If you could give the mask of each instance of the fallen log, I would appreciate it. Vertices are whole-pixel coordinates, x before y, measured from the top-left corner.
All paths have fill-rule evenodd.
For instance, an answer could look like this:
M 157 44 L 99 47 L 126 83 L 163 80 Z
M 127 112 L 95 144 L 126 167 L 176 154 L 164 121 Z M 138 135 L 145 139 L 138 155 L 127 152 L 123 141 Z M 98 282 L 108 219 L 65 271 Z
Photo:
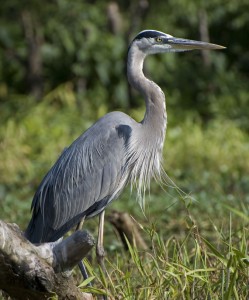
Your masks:
M 125 249 L 128 250 L 128 246 L 127 243 L 126 238 L 132 246 L 136 246 L 136 247 L 141 250 L 145 250 L 149 248 L 148 247 L 139 231 L 139 227 L 137 223 L 135 223 L 135 222 L 128 213 L 124 212 L 121 212 L 114 210 L 108 215 L 108 219 L 110 223 L 114 226 L 118 233 Z

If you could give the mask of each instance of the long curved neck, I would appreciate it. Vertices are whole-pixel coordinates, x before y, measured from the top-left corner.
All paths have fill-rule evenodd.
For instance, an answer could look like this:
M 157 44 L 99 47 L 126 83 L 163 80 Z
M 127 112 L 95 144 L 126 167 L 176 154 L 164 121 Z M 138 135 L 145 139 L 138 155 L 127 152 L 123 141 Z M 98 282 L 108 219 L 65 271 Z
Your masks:
M 141 123 L 146 127 L 149 125 L 151 129 L 156 130 L 164 131 L 163 135 L 164 135 L 167 121 L 166 112 L 165 96 L 160 87 L 152 81 L 145 77 L 143 70 L 143 64 L 146 56 L 137 46 L 133 44 L 130 48 L 128 53 L 127 72 L 128 80 L 132 87 L 133 87 L 143 94 L 145 100 L 146 106 L 146 110 L 144 118 Z M 156 133 L 152 131 L 151 134 Z

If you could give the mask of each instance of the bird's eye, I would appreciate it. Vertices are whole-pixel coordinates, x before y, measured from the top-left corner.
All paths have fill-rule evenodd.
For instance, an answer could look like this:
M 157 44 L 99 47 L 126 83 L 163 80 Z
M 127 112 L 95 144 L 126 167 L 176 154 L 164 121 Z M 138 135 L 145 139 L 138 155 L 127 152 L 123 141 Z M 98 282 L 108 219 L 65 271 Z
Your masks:
M 159 43 L 163 42 L 162 41 L 162 38 L 161 37 L 157 37 L 156 39 L 155 37 L 155 41 Z

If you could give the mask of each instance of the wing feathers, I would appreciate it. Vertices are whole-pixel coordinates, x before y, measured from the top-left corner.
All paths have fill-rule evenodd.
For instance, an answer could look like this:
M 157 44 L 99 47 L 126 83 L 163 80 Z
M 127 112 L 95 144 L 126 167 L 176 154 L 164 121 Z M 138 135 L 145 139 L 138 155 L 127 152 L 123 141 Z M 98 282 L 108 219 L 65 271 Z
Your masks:
M 126 124 L 123 131 L 117 126 L 113 126 L 113 120 L 107 115 L 104 120 L 97 123 L 81 136 L 69 147 L 65 149 L 55 164 L 44 178 L 37 190 L 32 203 L 33 212 L 33 216 L 26 233 L 27 237 L 32 241 L 32 229 L 35 234 L 40 236 L 34 239 L 41 241 L 52 240 L 60 234 L 64 234 L 68 226 L 73 226 L 72 222 L 79 222 L 78 217 L 82 217 L 85 214 L 91 216 L 99 213 L 104 207 L 110 201 L 116 196 L 126 183 L 125 179 L 121 181 L 123 169 L 125 165 L 125 151 L 131 130 Z M 42 227 L 42 230 L 36 230 L 35 227 Z M 104 127 L 101 122 L 105 123 Z

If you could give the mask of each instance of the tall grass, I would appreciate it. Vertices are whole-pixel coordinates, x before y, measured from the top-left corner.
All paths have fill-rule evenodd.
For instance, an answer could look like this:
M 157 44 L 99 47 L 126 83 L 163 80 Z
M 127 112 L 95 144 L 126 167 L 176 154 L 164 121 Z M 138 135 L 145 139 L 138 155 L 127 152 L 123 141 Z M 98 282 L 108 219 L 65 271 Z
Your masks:
M 143 234 L 148 236 L 150 241 L 150 249 L 145 251 L 140 251 L 129 244 L 129 251 L 126 253 L 116 253 L 114 257 L 109 257 L 106 261 L 108 272 L 106 278 L 102 273 L 97 271 L 86 261 L 86 264 L 91 275 L 91 279 L 94 279 L 94 288 L 86 288 L 83 282 L 83 290 L 94 293 L 105 294 L 115 299 L 166 299 L 221 299 L 225 300 L 232 299 L 248 300 L 248 267 L 249 263 L 248 250 L 248 231 L 243 226 L 234 234 L 232 227 L 232 221 L 229 225 L 230 229 L 225 236 L 221 231 L 214 230 L 216 237 L 216 244 L 209 241 L 199 233 L 199 224 L 192 220 L 192 224 L 188 229 L 186 236 L 182 238 L 178 238 L 171 234 L 165 240 L 154 226 L 145 228 Z

